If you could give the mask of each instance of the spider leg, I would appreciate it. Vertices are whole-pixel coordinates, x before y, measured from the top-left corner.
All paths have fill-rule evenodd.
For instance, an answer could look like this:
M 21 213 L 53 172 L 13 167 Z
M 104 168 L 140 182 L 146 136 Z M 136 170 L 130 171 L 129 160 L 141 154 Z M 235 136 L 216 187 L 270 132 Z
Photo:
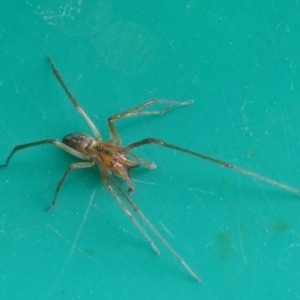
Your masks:
M 193 103 L 193 100 L 189 100 L 187 101 L 181 102 L 166 100 L 157 99 L 153 99 L 149 101 L 147 101 L 147 102 L 130 109 L 118 114 L 116 114 L 108 118 L 108 123 L 112 140 L 115 142 L 119 145 L 121 142 L 121 138 L 115 127 L 114 122 L 119 119 L 127 117 L 143 115 L 161 115 L 169 111 L 172 107 L 173 106 L 181 106 L 188 105 Z M 145 107 L 150 106 L 156 104 L 159 103 L 167 104 L 168 106 L 161 110 L 145 111 L 140 111 Z
M 11 159 L 16 152 L 27 148 L 41 145 L 48 144 L 52 144 L 75 156 L 82 159 L 87 160 L 89 160 L 89 158 L 84 154 L 74 149 L 69 147 L 63 143 L 58 140 L 54 139 L 47 139 L 49 140 L 44 140 L 36 142 L 29 143 L 15 146 L 7 158 L 5 164 L 1 165 L 0 166 L 1 167 L 7 167 Z
M 47 208 L 46 210 L 49 211 L 56 203 L 57 198 L 58 194 L 62 187 L 66 179 L 70 173 L 72 171 L 76 169 L 80 169 L 93 167 L 96 164 L 93 162 L 79 162 L 81 163 L 77 163 L 71 164 L 65 172 L 62 178 L 58 184 L 56 188 L 56 190 L 53 201 L 52 202 Z
M 196 281 L 201 281 L 199 277 L 197 275 L 185 261 L 164 238 L 154 226 L 146 217 L 141 211 L 138 207 L 131 199 L 112 176 L 111 175 L 110 180 L 111 180 L 118 190 L 126 200 L 135 213 L 138 215 L 143 222 L 153 233 L 163 244 L 184 267 Z M 115 193 L 115 192 L 112 193 L 115 195 L 115 199 L 117 197 Z M 129 213 L 126 209 L 125 212 L 127 214 Z M 111 190 L 113 189 L 110 186 Z
M 112 187 L 108 182 L 105 174 L 102 170 L 101 173 L 102 181 L 105 186 L 111 193 L 112 194 L 124 213 L 133 223 L 139 230 L 147 241 L 148 241 L 157 255 L 160 255 L 160 252 L 155 244 L 151 238 L 148 234 L 135 218 L 133 216 L 129 210 L 127 208 L 121 199 Z M 118 189 L 122 190 L 118 183 L 115 180 L 114 183 L 118 188 Z M 112 178 L 112 176 L 109 177 Z
M 102 140 L 102 137 L 98 129 L 94 123 L 82 107 L 73 96 L 64 82 L 60 74 L 56 68 L 53 61 L 50 57 L 47 57 L 52 69 L 54 75 L 57 79 L 61 85 L 68 97 L 76 109 L 83 117 L 86 121 L 93 132 L 97 140 Z
M 139 156 L 133 153 L 127 153 L 128 156 L 132 156 L 138 163 L 149 169 L 154 169 L 156 168 L 156 164 L 152 162 L 147 161 L 142 158 Z
M 125 180 L 126 183 L 128 187 L 128 193 L 131 194 L 134 192 L 135 188 L 135 186 L 132 180 L 130 179 L 129 174 L 130 174 L 128 170 L 127 172 L 128 176 L 126 177 L 122 177 L 124 176 L 120 177 L 124 180 Z
M 125 147 L 120 148 L 120 152 L 126 152 L 131 150 L 131 149 L 139 147 L 143 145 L 150 144 L 155 144 L 159 146 L 166 147 L 172 149 L 192 155 L 204 160 L 206 160 L 218 164 L 222 166 L 236 171 L 244 174 L 251 177 L 267 182 L 273 185 L 290 191 L 297 194 L 300 194 L 300 190 L 274 180 L 256 173 L 247 170 L 236 166 L 231 164 L 214 158 L 189 150 L 170 144 L 158 139 L 152 138 L 146 138 L 146 139 L 133 143 Z

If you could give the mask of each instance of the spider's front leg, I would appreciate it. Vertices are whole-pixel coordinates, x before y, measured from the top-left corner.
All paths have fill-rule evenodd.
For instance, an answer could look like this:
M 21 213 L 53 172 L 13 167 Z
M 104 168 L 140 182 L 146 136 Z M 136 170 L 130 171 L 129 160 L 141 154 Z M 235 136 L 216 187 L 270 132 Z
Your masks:
M 86 121 L 93 132 L 97 140 L 102 140 L 102 137 L 97 127 L 79 103 L 74 97 L 69 90 L 67 86 L 61 76 L 59 72 L 56 68 L 52 59 L 48 56 L 47 58 L 49 62 L 52 69 L 54 75 L 60 84 L 67 95 L 69 99 L 74 106 L 76 110 L 80 113 L 85 120 Z
M 108 122 L 111 137 L 112 141 L 119 145 L 121 144 L 121 138 L 114 124 L 115 121 L 126 117 L 145 115 L 161 115 L 169 111 L 172 107 L 173 106 L 183 106 L 192 104 L 195 101 L 191 100 L 180 102 L 167 100 L 153 99 L 145 103 L 137 106 L 124 112 L 109 117 Z M 164 109 L 160 110 L 146 111 L 142 111 L 143 108 L 150 106 L 155 104 L 167 104 L 167 105 Z
M 1 165 L 0 166 L 1 167 L 7 167 L 10 161 L 16 152 L 17 152 L 24 149 L 41 145 L 52 144 L 73 155 L 79 158 L 87 160 L 89 159 L 86 155 L 69 147 L 60 141 L 55 139 L 47 139 L 49 140 L 44 140 L 36 142 L 29 143 L 15 146 L 7 158 L 5 164 Z
M 44 140 L 15 146 L 7 158 L 5 164 L 1 165 L 0 164 L 0 168 L 3 167 L 7 167 L 15 153 L 21 150 L 32 147 L 43 145 L 52 144 L 73 155 L 84 160 L 89 160 L 89 157 L 83 153 L 76 150 L 72 148 L 60 141 L 55 139 L 47 139 L 49 140 Z M 58 194 L 64 182 L 71 171 L 75 169 L 88 168 L 93 166 L 95 162 L 84 162 L 72 164 L 69 167 L 66 171 L 63 177 L 60 181 L 56 188 L 56 190 L 54 198 L 51 204 L 47 209 L 48 210 L 49 210 L 55 205 Z

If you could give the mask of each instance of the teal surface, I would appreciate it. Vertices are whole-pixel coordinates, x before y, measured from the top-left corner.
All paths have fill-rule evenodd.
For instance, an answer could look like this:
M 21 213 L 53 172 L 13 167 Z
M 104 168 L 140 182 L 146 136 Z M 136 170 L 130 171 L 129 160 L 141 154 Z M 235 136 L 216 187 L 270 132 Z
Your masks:
M 72 106 L 51 72 L 46 56 L 52 57 L 71 91 L 97 124 L 104 136 L 108 137 L 107 117 L 154 98 L 178 100 L 195 99 L 193 105 L 175 109 L 163 116 L 146 116 L 118 121 L 117 126 L 125 144 L 150 136 L 221 159 L 300 189 L 300 72 L 300 3 L 296 1 L 204 1 L 196 0 L 174 1 L 42 1 L 26 0 L 20 1 L 0 1 L 0 136 L 1 140 L 0 157 L 2 163 L 15 145 L 51 138 L 61 139 L 66 134 L 81 131 L 90 133 L 88 126 Z M 80 170 L 71 174 L 60 193 L 57 204 L 49 213 L 44 211 L 52 199 L 58 182 L 69 164 L 79 160 L 52 146 L 43 146 L 25 150 L 15 155 L 8 168 L 0 169 L 0 299 L 278 299 L 300 299 L 300 197 L 292 193 L 179 152 L 153 146 L 142 147 L 135 152 L 158 164 L 155 170 L 136 169 L 131 172 L 136 188 L 132 198 L 175 249 L 180 253 L 202 279 L 200 284 L 196 283 L 169 252 L 155 239 L 162 253 L 158 258 L 148 244 L 119 208 L 111 194 L 104 188 L 95 169 Z

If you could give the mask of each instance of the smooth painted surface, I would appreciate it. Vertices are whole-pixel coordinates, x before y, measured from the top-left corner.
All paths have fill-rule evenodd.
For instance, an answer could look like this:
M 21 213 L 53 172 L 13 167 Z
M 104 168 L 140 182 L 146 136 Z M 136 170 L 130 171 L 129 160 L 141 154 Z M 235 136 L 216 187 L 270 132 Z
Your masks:
M 0 136 L 1 140 L 0 157 L 2 163 L 15 145 L 51 138 L 60 138 L 72 132 L 90 132 L 88 127 L 72 106 L 51 72 L 46 56 L 52 57 L 71 91 L 100 128 L 104 136 L 108 137 L 107 117 L 154 98 L 178 100 L 195 99 L 193 105 L 175 109 L 163 116 L 145 116 L 118 121 L 117 125 L 125 144 L 150 136 L 218 158 L 293 186 L 300 188 L 299 75 L 299 19 L 300 7 L 297 1 L 226 1 L 149 1 L 52 1 L 44 5 L 37 0 L 0 3 Z M 49 213 L 44 210 L 51 201 L 57 184 L 69 164 L 78 160 L 52 146 L 41 146 L 17 153 L 8 168 L 0 169 L 0 217 L 1 299 L 210 299 L 297 299 L 300 295 L 300 201 L 299 196 L 175 151 L 152 146 L 142 148 L 135 152 L 158 164 L 155 170 L 133 170 L 132 176 L 137 188 L 131 197 L 165 237 L 201 277 L 202 283 L 198 285 L 164 247 L 155 239 L 163 254 L 159 258 L 118 207 L 112 196 L 102 185 L 96 169 L 82 170 L 72 173 L 59 195 L 57 205 Z

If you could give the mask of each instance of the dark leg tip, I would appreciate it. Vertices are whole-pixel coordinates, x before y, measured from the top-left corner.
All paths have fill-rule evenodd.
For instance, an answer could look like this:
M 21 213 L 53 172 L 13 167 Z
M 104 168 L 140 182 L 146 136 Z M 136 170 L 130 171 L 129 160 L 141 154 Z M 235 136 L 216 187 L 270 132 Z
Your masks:
M 45 209 L 47 212 L 51 210 L 53 206 L 53 204 L 51 204 Z

